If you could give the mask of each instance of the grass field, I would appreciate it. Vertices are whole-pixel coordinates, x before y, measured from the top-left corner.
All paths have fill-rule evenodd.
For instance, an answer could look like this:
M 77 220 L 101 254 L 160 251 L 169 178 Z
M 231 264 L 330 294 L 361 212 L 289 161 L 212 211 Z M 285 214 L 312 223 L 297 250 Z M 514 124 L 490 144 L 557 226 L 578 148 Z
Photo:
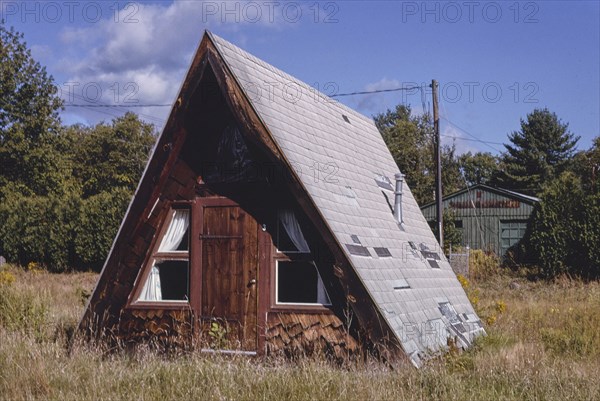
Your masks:
M 561 280 L 550 283 L 497 275 L 476 283 L 467 283 L 469 294 L 487 325 L 488 336 L 468 352 L 432 361 L 420 370 L 409 367 L 393 370 L 374 362 L 338 367 L 316 359 L 294 362 L 275 360 L 261 361 L 242 357 L 230 358 L 200 354 L 192 354 L 168 357 L 145 350 L 134 354 L 117 353 L 107 354 L 83 345 L 76 346 L 70 356 L 66 352 L 66 333 L 73 329 L 82 312 L 84 299 L 93 287 L 97 275 L 90 273 L 66 274 L 49 274 L 41 271 L 10 268 L 0 272 L 0 400 L 44 399 L 59 400 L 317 400 L 600 400 L 600 284 Z

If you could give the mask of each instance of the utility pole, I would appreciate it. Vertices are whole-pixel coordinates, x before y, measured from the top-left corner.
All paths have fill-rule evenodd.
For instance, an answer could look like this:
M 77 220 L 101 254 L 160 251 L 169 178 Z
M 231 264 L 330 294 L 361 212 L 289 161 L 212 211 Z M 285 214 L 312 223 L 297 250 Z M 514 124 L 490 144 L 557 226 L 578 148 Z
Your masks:
M 441 145 L 439 123 L 438 98 L 438 82 L 434 79 L 431 84 L 433 99 L 433 116 L 435 136 L 434 142 L 435 150 L 436 176 L 435 174 L 436 186 L 435 190 L 436 204 L 436 216 L 438 231 L 438 241 L 441 249 L 443 250 L 443 230 L 442 193 L 441 156 Z

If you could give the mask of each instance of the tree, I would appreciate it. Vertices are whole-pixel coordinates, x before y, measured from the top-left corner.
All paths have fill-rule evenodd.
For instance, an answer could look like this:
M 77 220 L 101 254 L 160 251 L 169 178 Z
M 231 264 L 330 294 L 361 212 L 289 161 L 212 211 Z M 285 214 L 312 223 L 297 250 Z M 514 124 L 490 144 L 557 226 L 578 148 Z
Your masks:
M 592 148 L 588 150 L 583 150 L 576 153 L 573 159 L 572 170 L 576 175 L 580 177 L 583 186 L 586 191 L 592 193 L 600 193 L 600 135 L 594 139 Z
M 69 127 L 68 132 L 74 150 L 72 157 L 74 166 L 74 176 L 81 183 L 82 193 L 84 198 L 117 188 L 125 188 L 131 192 L 135 189 L 143 171 L 151 149 L 155 141 L 154 126 L 143 122 L 134 113 L 126 113 L 124 116 L 114 119 L 111 125 L 100 123 L 91 128 L 78 125 Z
M 456 222 L 456 213 L 454 209 L 450 208 L 444 208 L 443 211 L 443 221 L 442 230 L 444 235 L 444 239 L 443 250 L 446 255 L 450 255 L 450 250 L 451 248 L 455 250 L 461 246 L 463 241 L 462 235 L 462 231 L 456 227 L 455 220 Z M 433 224 L 432 230 L 435 236 L 437 237 L 438 228 L 436 223 Z
M 2 168 L 0 175 L 0 200 L 9 189 L 26 194 L 45 194 L 65 190 L 64 176 L 68 176 L 68 165 L 58 150 L 60 139 L 60 121 L 58 113 L 62 106 L 62 101 L 57 95 L 57 90 L 52 78 L 40 64 L 34 60 L 24 41 L 23 36 L 12 28 L 8 30 L 0 21 L 0 164 Z
M 572 174 L 566 173 L 548 185 L 541 195 L 541 201 L 536 206 L 532 215 L 530 226 L 530 234 L 526 240 L 529 244 L 533 255 L 544 276 L 551 277 L 561 274 L 570 272 L 572 266 L 578 265 L 577 258 L 579 253 L 577 249 L 578 235 L 578 225 L 581 215 L 581 201 L 583 193 L 579 179 Z
M 510 144 L 505 144 L 506 151 L 502 157 L 502 168 L 494 178 L 494 182 L 499 186 L 527 194 L 535 195 L 540 193 L 544 184 L 556 178 L 568 168 L 569 163 L 573 156 L 579 138 L 568 131 L 568 124 L 562 122 L 557 115 L 546 109 L 536 109 L 528 115 L 526 120 L 521 119 L 521 131 L 516 131 L 509 135 Z
M 0 24 L 0 253 L 11 262 L 25 264 L 32 262 L 41 263 L 51 270 L 60 271 L 77 267 L 97 268 L 101 265 L 113 239 L 131 196 L 141 176 L 154 141 L 154 127 L 141 121 L 135 114 L 129 113 L 113 120 L 111 124 L 101 123 L 93 127 L 75 126 L 63 127 L 58 114 L 62 104 L 52 78 L 31 56 L 22 35 Z
M 468 152 L 459 156 L 458 161 L 462 175 L 469 186 L 479 184 L 485 184 L 489 183 L 492 177 L 499 172 L 499 159 L 495 156 L 488 152 L 480 152 L 474 153 Z
M 374 117 L 375 123 L 381 134 L 400 170 L 405 176 L 406 181 L 413 195 L 419 204 L 424 204 L 431 200 L 434 188 L 434 171 L 431 167 L 433 163 L 432 143 L 433 137 L 433 129 L 427 122 L 426 116 L 411 116 L 411 107 L 404 105 L 398 105 L 395 110 L 389 110 Z
M 442 178 L 442 188 L 443 196 L 453 193 L 464 187 L 464 181 L 461 176 L 459 159 L 456 155 L 456 148 L 454 143 L 451 145 L 442 145 L 441 150 Z
M 406 181 L 418 204 L 423 205 L 434 200 L 435 173 L 434 150 L 434 130 L 430 115 L 411 116 L 411 107 L 407 105 L 397 105 L 395 110 L 388 110 L 384 113 L 374 116 L 374 121 L 400 170 L 405 176 Z M 446 194 L 455 191 L 460 188 L 460 176 L 454 146 L 443 146 L 441 151 L 443 192 Z

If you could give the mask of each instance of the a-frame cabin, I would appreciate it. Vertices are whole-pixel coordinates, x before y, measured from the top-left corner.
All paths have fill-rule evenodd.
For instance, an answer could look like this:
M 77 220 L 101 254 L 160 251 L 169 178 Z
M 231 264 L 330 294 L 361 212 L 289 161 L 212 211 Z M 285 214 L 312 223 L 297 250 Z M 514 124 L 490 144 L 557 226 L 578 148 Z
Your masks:
M 372 120 L 348 108 L 209 32 L 204 36 L 119 231 L 80 324 L 80 331 L 93 337 L 130 343 L 153 341 L 159 344 L 255 354 L 324 352 L 341 357 L 371 348 L 391 358 L 406 355 L 418 367 L 424 357 L 446 349 L 450 342 L 467 348 L 475 336 L 485 331 L 435 239 L 408 187 L 401 182 L 400 172 Z

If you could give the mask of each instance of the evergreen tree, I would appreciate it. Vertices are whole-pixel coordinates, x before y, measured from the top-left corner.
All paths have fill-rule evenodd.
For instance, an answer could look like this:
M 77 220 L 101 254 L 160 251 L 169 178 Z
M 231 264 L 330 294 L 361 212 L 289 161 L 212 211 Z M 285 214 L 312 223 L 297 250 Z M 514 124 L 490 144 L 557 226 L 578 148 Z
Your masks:
M 502 187 L 531 195 L 535 195 L 540 193 L 544 184 L 549 182 L 558 177 L 562 172 L 566 170 L 574 154 L 578 138 L 568 131 L 568 124 L 564 123 L 552 112 L 546 109 L 536 109 L 528 115 L 526 120 L 521 119 L 521 130 L 509 135 L 510 144 L 505 144 L 506 151 L 502 158 L 502 168 L 494 178 L 494 183 Z

